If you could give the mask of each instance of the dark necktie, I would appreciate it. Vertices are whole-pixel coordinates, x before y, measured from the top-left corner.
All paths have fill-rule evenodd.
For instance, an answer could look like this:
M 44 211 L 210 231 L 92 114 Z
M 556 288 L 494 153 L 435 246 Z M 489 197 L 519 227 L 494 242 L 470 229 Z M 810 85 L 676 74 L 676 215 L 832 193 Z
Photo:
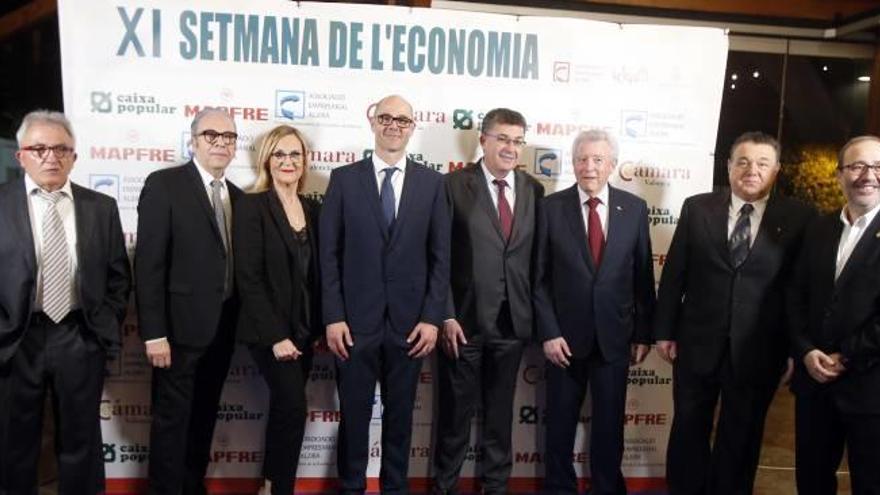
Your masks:
M 36 193 L 48 204 L 42 221 L 42 246 L 41 250 L 43 291 L 42 306 L 43 311 L 52 321 L 59 323 L 69 312 L 71 303 L 70 298 L 71 283 L 69 269 L 70 260 L 66 235 L 62 220 L 57 208 L 57 204 L 64 196 L 64 192 L 58 191 L 50 193 L 40 190 Z
M 507 186 L 507 182 L 502 179 L 496 179 L 492 182 L 498 187 L 498 192 L 497 207 L 499 216 L 499 220 L 501 228 L 505 241 L 509 241 L 512 230 L 513 218 L 511 209 L 505 195 L 505 189 Z
M 212 193 L 212 204 L 215 218 L 227 256 L 226 257 L 226 262 L 224 278 L 224 298 L 231 296 L 232 290 L 233 263 L 231 247 L 229 241 L 229 234 L 227 226 L 226 216 L 221 193 L 222 185 L 222 181 L 216 179 L 211 181 Z
M 395 193 L 391 183 L 394 173 L 398 169 L 395 167 L 388 167 L 382 170 L 385 174 L 381 187 L 380 200 L 384 217 L 386 224 L 386 228 L 390 230 L 395 218 Z
M 746 203 L 740 209 L 739 216 L 731 233 L 728 244 L 732 263 L 734 268 L 739 268 L 748 256 L 750 250 L 751 240 L 751 229 L 750 216 L 754 208 L 752 204 Z
M 589 208 L 588 219 L 588 241 L 591 254 L 596 268 L 600 265 L 603 253 L 605 241 L 601 221 L 596 207 L 602 202 L 596 197 L 592 197 L 585 202 Z

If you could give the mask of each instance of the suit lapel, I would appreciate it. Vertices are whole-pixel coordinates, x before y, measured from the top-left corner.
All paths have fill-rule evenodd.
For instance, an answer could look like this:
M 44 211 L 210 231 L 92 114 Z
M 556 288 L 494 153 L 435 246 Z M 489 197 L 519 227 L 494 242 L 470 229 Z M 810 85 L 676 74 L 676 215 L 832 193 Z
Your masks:
M 19 178 L 16 185 L 12 187 L 10 196 L 11 202 L 10 208 L 5 208 L 0 214 L 6 214 L 10 216 L 11 224 L 14 229 L 12 238 L 21 240 L 25 245 L 21 252 L 25 255 L 25 263 L 30 273 L 36 276 L 36 258 L 33 233 L 30 221 L 28 199 L 26 195 L 24 180 Z
M 590 271 L 595 274 L 597 269 L 594 264 L 588 248 L 588 241 L 582 213 L 583 206 L 580 202 L 576 184 L 566 191 L 566 197 L 563 202 L 564 206 L 564 211 L 573 235 L 573 239 L 577 240 L 577 247 Z
M 513 172 L 516 175 L 516 181 L 515 188 L 516 192 L 515 196 L 516 200 L 514 206 L 512 231 L 509 245 L 513 246 L 518 239 L 518 235 L 522 229 L 527 216 L 527 212 L 531 211 L 532 196 L 528 192 L 528 186 L 525 173 L 515 168 Z
M 749 263 L 752 258 L 771 255 L 774 245 L 779 245 L 778 241 L 786 228 L 782 221 L 785 215 L 779 211 L 783 208 L 777 200 L 775 195 L 771 195 L 768 201 L 757 232 L 756 237 L 753 243 L 748 256 L 744 263 Z
M 378 190 L 378 186 L 373 165 L 371 159 L 364 159 L 359 163 L 354 165 L 357 169 L 369 206 L 377 223 L 377 226 L 382 234 L 384 240 L 388 241 L 388 234 L 383 214 L 381 210 L 381 205 Z
M 852 251 L 835 285 L 835 290 L 837 290 L 845 285 L 854 273 L 858 273 L 860 264 L 874 252 L 876 252 L 880 243 L 880 214 L 877 214 L 867 228 Z M 842 223 L 838 221 L 836 225 L 840 233 L 835 237 L 839 241 L 833 245 L 837 248 L 843 228 Z M 837 250 L 835 249 L 832 259 L 836 260 L 836 254 Z
M 492 203 L 491 195 L 488 189 L 487 179 L 482 169 L 482 159 L 473 165 L 473 171 L 469 181 L 468 186 L 481 210 L 487 217 L 503 246 L 505 242 L 501 227 L 497 209 Z
M 732 267 L 729 253 L 727 229 L 728 223 L 730 198 L 729 194 L 717 194 L 711 203 L 706 216 L 706 227 L 708 231 L 710 242 L 718 252 L 719 256 L 724 260 L 727 265 Z
M 266 198 L 271 216 L 289 253 L 294 253 L 297 249 L 296 242 L 293 237 L 293 233 L 282 204 L 279 197 L 274 189 L 270 189 L 267 193 Z
M 402 186 L 401 196 L 391 234 L 391 242 L 395 241 L 399 234 L 405 221 L 409 218 L 412 207 L 411 205 L 415 198 L 419 196 L 420 192 L 414 190 L 419 183 L 418 179 L 416 175 L 421 172 L 420 167 L 422 167 L 407 159 L 406 161 L 403 188 Z
M 197 165 L 191 161 L 185 167 L 186 175 L 190 178 L 191 187 L 193 188 L 196 199 L 200 204 L 217 239 L 221 244 L 223 243 L 221 234 L 215 218 L 213 208 L 207 195 L 207 192 L 198 170 L 196 169 Z M 232 193 L 230 189 L 230 199 Z
M 620 235 L 618 233 L 627 217 L 629 213 L 620 202 L 619 192 L 613 187 L 609 185 L 608 187 L 609 191 L 607 223 L 605 245 L 602 257 L 602 261 L 599 268 L 601 272 L 602 266 L 612 263 L 608 261 L 622 250 L 618 247 Z
M 91 237 L 94 232 L 94 202 L 92 198 L 83 194 L 79 185 L 72 184 L 75 225 L 77 236 L 77 255 L 79 260 L 84 259 L 84 256 L 90 244 Z

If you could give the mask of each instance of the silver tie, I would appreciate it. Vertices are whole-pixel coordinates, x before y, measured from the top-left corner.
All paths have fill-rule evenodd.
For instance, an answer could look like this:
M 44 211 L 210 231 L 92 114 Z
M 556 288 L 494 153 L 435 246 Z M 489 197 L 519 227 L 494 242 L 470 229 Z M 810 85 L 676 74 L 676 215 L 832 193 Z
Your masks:
M 42 263 L 43 311 L 52 321 L 59 323 L 69 312 L 71 303 L 70 296 L 71 285 L 70 272 L 70 257 L 63 222 L 57 208 L 57 204 L 64 196 L 64 192 L 58 191 L 50 193 L 41 190 L 37 193 L 41 198 L 49 203 L 43 218 L 42 227 Z
M 231 281 L 232 273 L 232 255 L 229 242 L 228 233 L 225 210 L 224 209 L 221 195 L 222 181 L 216 179 L 211 182 L 212 192 L 212 201 L 215 219 L 220 232 L 224 248 L 227 254 L 226 261 L 224 284 L 224 297 L 228 298 L 231 294 L 232 285 Z

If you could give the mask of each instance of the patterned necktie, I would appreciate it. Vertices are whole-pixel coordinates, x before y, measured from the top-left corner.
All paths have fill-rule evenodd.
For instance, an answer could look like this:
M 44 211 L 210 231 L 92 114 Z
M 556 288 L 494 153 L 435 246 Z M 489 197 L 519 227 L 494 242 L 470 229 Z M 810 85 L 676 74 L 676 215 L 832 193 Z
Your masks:
M 591 254 L 596 268 L 600 265 L 604 249 L 605 240 L 600 218 L 596 207 L 602 202 L 596 197 L 592 197 L 585 202 L 589 208 L 588 221 L 588 241 Z
M 224 247 L 227 254 L 224 278 L 224 297 L 227 298 L 231 295 L 232 284 L 231 279 L 233 271 L 232 266 L 233 261 L 229 241 L 229 235 L 228 231 L 225 211 L 222 199 L 221 191 L 223 183 L 216 179 L 211 181 L 212 193 L 212 202 L 214 214 Z
M 398 169 L 395 167 L 388 167 L 383 170 L 385 174 L 381 187 L 380 200 L 384 217 L 386 224 L 386 228 L 390 230 L 395 218 L 395 195 L 391 180 L 392 180 L 394 174 Z
M 731 233 L 728 244 L 732 264 L 735 268 L 739 268 L 747 258 L 750 251 L 751 241 L 751 230 L 750 215 L 754 209 L 752 204 L 746 203 L 740 209 L 739 216 Z
M 43 311 L 52 321 L 59 323 L 69 312 L 71 303 L 70 296 L 71 286 L 70 271 L 70 257 L 63 222 L 57 208 L 57 204 L 64 196 L 64 192 L 58 191 L 50 193 L 41 190 L 37 193 L 42 199 L 49 203 L 44 215 L 42 225 L 42 280 L 43 296 L 42 305 Z
M 502 179 L 496 179 L 492 181 L 498 188 L 498 193 L 497 206 L 500 225 L 505 241 L 509 241 L 512 231 L 513 218 L 511 208 L 505 196 L 505 189 L 507 186 L 507 182 Z

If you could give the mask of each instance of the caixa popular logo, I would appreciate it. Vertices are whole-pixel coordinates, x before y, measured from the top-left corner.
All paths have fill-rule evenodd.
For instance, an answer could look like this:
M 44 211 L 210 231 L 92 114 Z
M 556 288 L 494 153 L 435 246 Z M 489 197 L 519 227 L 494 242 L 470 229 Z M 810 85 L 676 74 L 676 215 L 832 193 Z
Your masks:
M 534 169 L 533 174 L 549 177 L 554 177 L 559 175 L 562 158 L 562 151 L 558 149 L 536 148 L 535 152 Z
M 290 120 L 303 119 L 305 116 L 305 92 L 296 90 L 276 90 L 275 99 L 275 118 Z

